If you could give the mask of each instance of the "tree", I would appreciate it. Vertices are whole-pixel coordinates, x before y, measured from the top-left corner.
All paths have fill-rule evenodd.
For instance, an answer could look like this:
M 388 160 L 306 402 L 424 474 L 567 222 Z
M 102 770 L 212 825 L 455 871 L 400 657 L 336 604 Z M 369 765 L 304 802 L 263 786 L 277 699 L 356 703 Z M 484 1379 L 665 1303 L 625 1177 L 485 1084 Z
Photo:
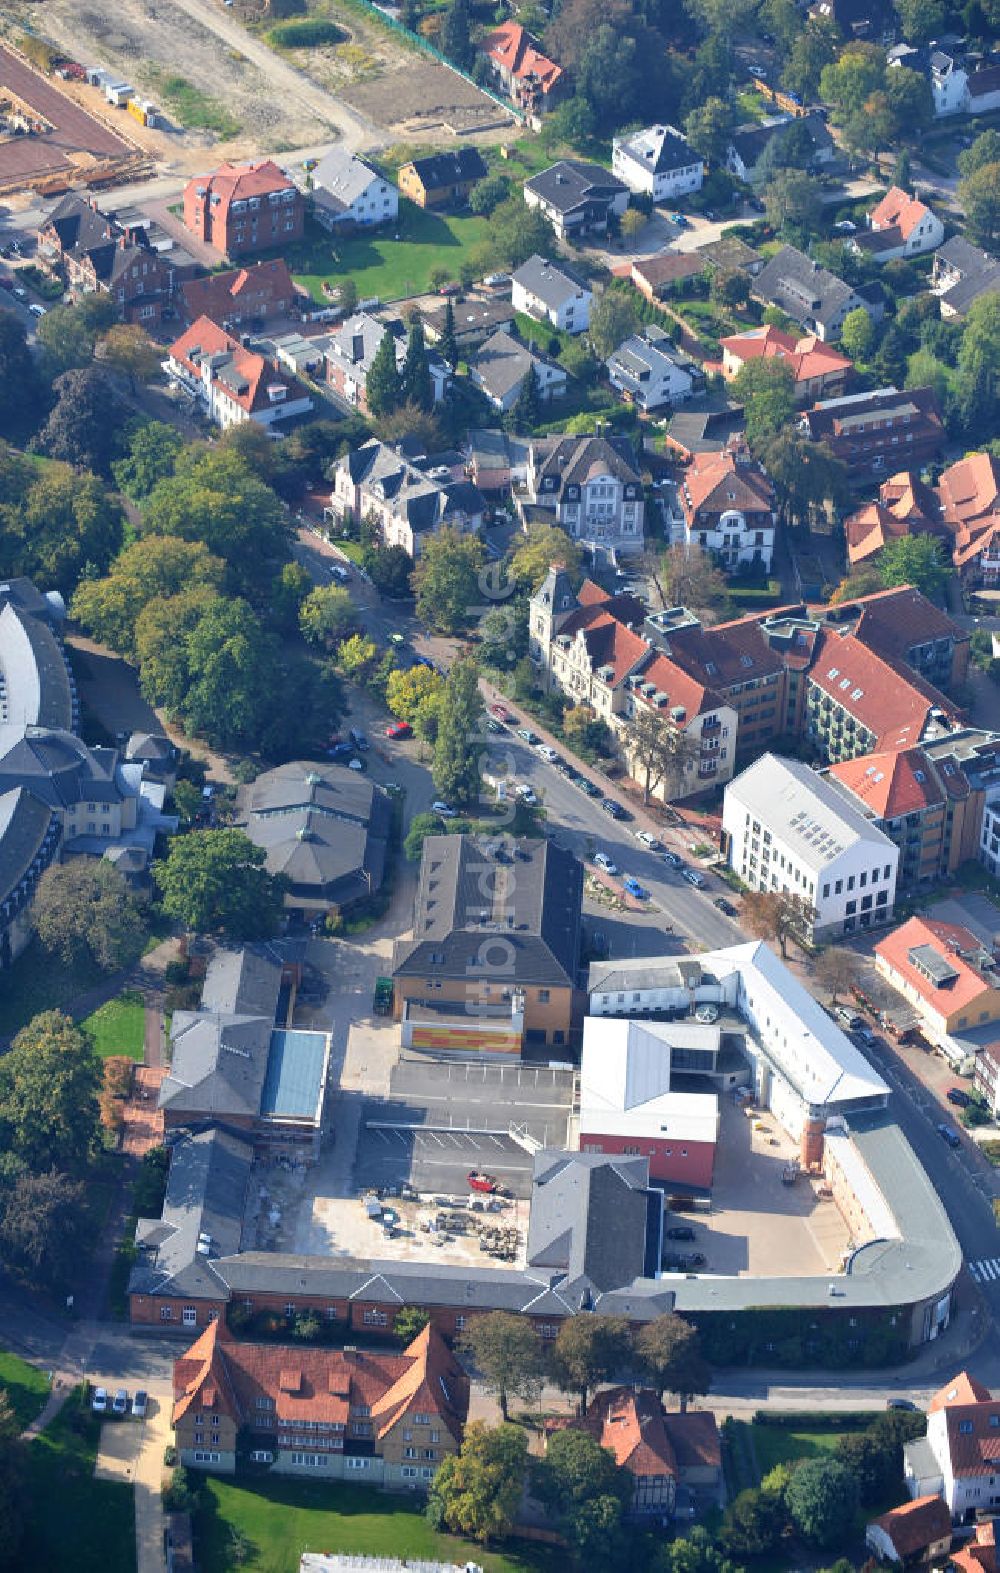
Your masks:
M 915 140 L 932 123 L 934 116 L 934 101 L 929 83 L 921 73 L 905 67 L 895 67 L 885 73 L 884 97 L 887 101 L 891 118 L 886 138 L 884 130 L 882 135 L 887 142 L 900 137 Z
M 566 532 L 557 526 L 542 522 L 529 523 L 526 534 L 518 538 L 514 544 L 510 561 L 510 576 L 518 585 L 528 592 L 536 591 L 553 564 L 562 564 L 572 582 L 577 582 L 582 573 L 583 557 L 581 548 Z
M 701 1353 L 700 1339 L 697 1329 L 678 1315 L 667 1313 L 643 1325 L 636 1339 L 636 1353 L 652 1380 L 660 1397 L 668 1391 L 678 1397 L 683 1413 L 690 1398 L 707 1392 L 710 1384 L 710 1370 Z
M 904 147 L 896 154 L 893 173 L 893 183 L 902 190 L 909 191 L 912 186 L 912 179 L 911 160 L 909 150 Z
M 4 1203 L 0 1225 L 0 1237 L 5 1263 L 21 1279 L 33 1287 L 59 1289 L 71 1282 L 87 1246 L 88 1226 L 85 1203 L 86 1191 L 83 1181 L 73 1181 L 53 1167 L 40 1173 L 20 1173 Z
M 406 1346 L 413 1342 L 428 1324 L 430 1319 L 428 1312 L 421 1307 L 413 1306 L 403 1306 L 395 1315 L 393 1323 L 393 1333 Z
M 839 997 L 848 993 L 857 976 L 857 960 L 852 952 L 836 946 L 829 946 L 821 951 L 815 961 L 813 970 L 816 982 L 827 991 L 833 1003 L 836 1004 Z
M 653 791 L 662 784 L 665 800 L 686 795 L 683 790 L 687 773 L 699 754 L 700 745 L 694 736 L 676 725 L 665 714 L 640 706 L 623 732 L 623 745 L 632 770 L 641 774 L 644 804 L 648 804 Z
M 1000 162 L 982 165 L 966 178 L 960 181 L 957 190 L 958 200 L 966 215 L 967 227 L 970 237 L 985 249 L 994 249 L 1000 237 Z
M 838 506 L 846 505 L 849 495 L 847 471 L 843 461 L 836 458 L 826 443 L 815 443 L 804 437 L 789 425 L 770 437 L 759 446 L 760 459 L 773 485 L 780 515 L 783 520 L 809 526 L 828 502 Z
M 359 619 L 353 596 L 348 589 L 332 586 L 317 586 L 304 598 L 299 613 L 299 623 L 303 636 L 312 644 L 328 650 L 336 649 L 341 643 L 359 628 Z
M 519 1508 L 528 1465 L 527 1437 L 521 1428 L 506 1424 L 491 1429 L 479 1420 L 467 1424 L 459 1452 L 447 1457 L 438 1469 L 429 1491 L 427 1513 L 431 1523 L 486 1543 L 509 1532 Z
M 470 69 L 474 59 L 474 50 L 471 39 L 469 14 L 466 0 L 453 0 L 445 13 L 440 38 L 440 47 L 444 55 L 454 64 L 463 69 Z
M 382 336 L 366 380 L 366 401 L 371 415 L 377 419 L 390 415 L 402 401 L 402 386 L 397 365 L 397 342 L 388 328 Z
M 621 217 L 620 226 L 620 232 L 623 240 L 629 244 L 634 244 L 639 234 L 647 226 L 648 218 L 639 208 L 629 207 Z
M 470 1354 L 486 1388 L 496 1393 L 502 1417 L 505 1422 L 509 1419 L 509 1399 L 512 1394 L 529 1403 L 537 1399 L 545 1374 L 544 1349 L 532 1322 L 526 1317 L 502 1311 L 496 1311 L 473 1319 L 461 1340 L 462 1347 Z
M 838 1458 L 804 1460 L 794 1471 L 785 1492 L 785 1504 L 795 1527 L 807 1540 L 823 1549 L 836 1544 L 851 1532 L 858 1506 L 858 1488 L 853 1474 Z
M 479 688 L 478 667 L 472 658 L 463 658 L 455 663 L 448 675 L 440 705 L 437 735 L 434 749 L 432 776 L 435 788 L 445 800 L 463 806 L 478 800 L 481 788 L 481 753 L 476 741 L 482 730 L 483 701 Z
M 604 360 L 616 351 L 624 341 L 635 333 L 640 325 L 637 309 L 630 296 L 618 289 L 608 286 L 594 304 L 591 313 L 588 334 L 592 348 L 599 359 Z
M 508 199 L 510 192 L 510 180 L 504 175 L 498 172 L 489 174 L 475 184 L 469 193 L 469 206 L 472 212 L 480 216 L 489 216 L 499 204 Z
M 238 939 L 266 938 L 274 934 L 281 918 L 284 883 L 282 876 L 271 876 L 265 869 L 266 854 L 239 829 L 198 830 L 171 839 L 166 859 L 153 865 L 153 875 L 165 913 L 185 928 L 199 933 L 223 933 Z
M 75 306 L 58 304 L 50 307 L 36 325 L 36 339 L 42 350 L 42 363 L 45 375 L 52 380 L 66 370 L 87 366 L 93 358 L 96 334 Z
M 270 582 L 276 562 L 287 558 L 289 529 L 286 514 L 273 490 L 251 473 L 242 457 L 230 449 L 208 449 L 194 444 L 179 455 L 173 474 L 159 482 L 148 497 L 143 514 L 143 534 L 167 535 L 201 543 L 228 564 L 231 582 L 237 589 L 260 594 Z
M 438 707 L 445 688 L 445 680 L 440 673 L 425 665 L 416 665 L 408 670 L 391 672 L 386 685 L 386 704 L 392 714 L 412 726 L 416 725 L 422 713 L 430 706 Z
M 730 136 L 735 126 L 735 115 L 733 105 L 714 95 L 693 108 L 684 121 L 685 134 L 693 147 L 704 159 L 720 165 L 724 163 Z
M 729 308 L 737 308 L 745 306 L 750 296 L 750 280 L 747 274 L 738 270 L 730 272 L 716 271 L 712 277 L 711 288 L 712 297 L 722 305 Z
M 340 282 L 338 286 L 338 302 L 345 317 L 355 313 L 358 301 L 358 291 L 356 283 L 353 278 L 345 277 Z
M 537 374 L 532 360 L 521 382 L 517 398 L 511 412 L 510 419 L 510 428 L 520 435 L 530 435 L 540 420 L 540 392 Z
M 419 321 L 410 326 L 406 355 L 401 378 L 401 392 L 404 403 L 410 404 L 423 411 L 429 411 L 434 403 L 433 390 L 424 339 L 423 327 Z
M 634 1481 L 629 1471 L 616 1463 L 611 1453 L 586 1432 L 570 1427 L 555 1431 L 547 1443 L 545 1454 L 532 1469 L 532 1494 L 551 1512 L 574 1549 L 578 1565 L 615 1566 L 622 1549 L 622 1517 L 631 1505 Z
M 871 1431 L 842 1435 L 838 1440 L 835 1457 L 850 1470 L 857 1484 L 860 1502 L 863 1507 L 870 1507 L 900 1487 L 903 1483 L 901 1449 L 898 1471 L 892 1448 Z
M 473 536 L 464 534 L 453 527 L 445 527 L 431 536 L 424 544 L 412 576 L 418 619 L 426 626 L 439 633 L 456 634 L 463 629 L 480 594 L 479 579 L 485 559 L 483 544 Z
M 0 535 L 5 536 L 5 572 L 21 572 L 69 596 L 85 570 L 102 574 L 121 545 L 123 530 L 122 513 L 96 476 L 73 471 L 68 465 L 52 464 L 16 494 L 8 507 L 0 506 Z
M 97 358 L 127 379 L 130 390 L 134 395 L 138 383 L 147 383 L 156 375 L 160 364 L 160 352 L 144 329 L 136 324 L 118 323 L 109 328 L 98 343 Z
M 313 587 L 313 581 L 309 573 L 300 563 L 293 561 L 284 564 L 279 575 L 272 581 L 270 596 L 270 607 L 271 617 L 276 628 L 286 635 L 293 635 L 298 629 L 301 606 Z
M 132 501 L 140 502 L 149 495 L 158 483 L 172 474 L 176 460 L 184 445 L 182 436 L 175 427 L 159 421 L 146 421 L 135 428 L 129 441 L 127 455 L 112 465 L 112 471 L 117 485 Z
M 455 330 L 454 306 L 452 301 L 449 297 L 446 304 L 444 324 L 436 346 L 438 354 L 450 367 L 455 367 L 459 358 L 459 354 Z
M 983 166 L 1000 163 L 1000 131 L 990 127 L 974 139 L 970 147 L 959 153 L 956 161 L 959 174 L 965 178 L 969 178 Z
M 345 677 L 360 681 L 373 665 L 378 655 L 378 648 L 373 640 L 362 634 L 353 634 L 340 645 L 337 658 L 338 667 Z
M 853 42 L 847 45 L 836 61 L 827 65 L 821 72 L 819 88 L 823 102 L 833 105 L 843 120 L 861 113 L 866 102 L 872 94 L 882 89 L 886 74 L 885 52 L 879 45 Z
M 759 938 L 779 943 L 782 957 L 787 958 L 787 940 L 793 935 L 807 930 L 814 918 L 813 910 L 802 896 L 786 892 L 748 892 L 743 899 L 742 919 L 744 926 Z
M 17 1035 L 9 1052 L 0 1061 L 0 1131 L 3 1149 L 32 1172 L 40 1173 L 56 1162 L 66 1174 L 84 1171 L 99 1137 L 98 1091 L 101 1079 L 100 1064 L 86 1035 L 65 1015 L 55 1010 L 36 1015 Z
M 762 1489 L 747 1489 L 740 1492 L 731 1503 L 726 1513 L 723 1534 L 727 1549 L 741 1559 L 768 1555 L 778 1548 L 787 1523 L 787 1514 L 780 1494 Z
M 831 18 L 809 20 L 803 28 L 799 22 L 800 29 L 792 44 L 782 74 L 782 82 L 787 91 L 796 93 L 805 103 L 813 101 L 818 91 L 822 70 L 836 59 L 841 41 L 838 28 Z
M 510 271 L 517 268 L 535 254 L 550 255 L 554 240 L 554 233 L 550 222 L 540 210 L 526 206 L 520 194 L 516 194 L 497 206 L 492 213 L 490 227 L 490 238 L 482 258 L 484 272 L 492 266 Z
M 611 1380 L 630 1363 L 632 1352 L 630 1329 L 626 1318 L 582 1312 L 562 1321 L 552 1348 L 552 1365 L 556 1382 L 563 1390 L 578 1393 L 581 1414 L 585 1412 L 591 1388 L 603 1381 Z
M 409 593 L 413 561 L 402 546 L 390 546 L 365 551 L 363 565 L 377 591 L 388 598 L 404 599 Z
M 106 374 L 94 366 L 67 371 L 56 377 L 53 384 L 56 402 L 36 441 L 41 452 L 77 467 L 108 476 L 115 447 L 116 426 L 119 418 L 117 397 Z
M 867 359 L 874 342 L 874 328 L 870 314 L 864 307 L 857 307 L 846 315 L 841 332 L 841 344 L 844 352 L 854 361 L 863 361 Z
M 576 72 L 576 92 L 590 108 L 596 133 L 611 131 L 621 124 L 623 104 L 634 101 L 640 70 L 638 47 L 635 39 L 624 34 L 617 28 L 603 23 L 588 38 Z
M 814 177 L 801 170 L 789 168 L 777 171 L 763 191 L 767 221 L 786 236 L 801 243 L 807 240 L 817 227 L 822 209 L 822 197 Z M 775 362 L 767 361 L 762 364 L 771 365 Z
M 895 0 L 895 7 L 899 17 L 903 36 L 907 42 L 916 45 L 924 43 L 940 35 L 947 19 L 948 9 L 944 0 Z
M 729 588 L 725 575 L 715 567 L 709 554 L 697 545 L 678 543 L 667 548 L 660 559 L 656 569 L 656 576 L 667 604 L 684 606 L 699 613 L 702 618 L 712 622 L 727 611 L 729 603 Z
M 920 534 L 902 537 L 887 544 L 880 554 L 878 566 L 883 585 L 887 588 L 908 584 L 913 585 L 931 600 L 940 601 L 952 571 L 942 554 L 940 539 L 932 534 Z
M 225 564 L 201 543 L 169 536 L 147 537 L 126 547 L 115 559 L 106 577 L 84 580 L 72 601 L 72 614 L 96 639 L 131 659 L 136 655 L 136 626 L 142 612 L 151 601 L 168 599 L 188 589 L 205 588 L 220 591 L 225 577 Z
M 744 362 L 732 384 L 733 395 L 745 408 L 745 427 L 747 442 L 754 451 L 791 423 L 795 411 L 794 382 L 790 368 L 779 358 L 758 358 Z
M 0 429 L 8 433 L 15 423 L 32 417 L 38 405 L 40 392 L 37 370 L 27 342 L 26 330 L 13 311 L 3 307 L 0 311 Z
M 111 971 L 134 959 L 146 930 L 141 909 L 120 870 L 104 860 L 80 856 L 66 863 L 51 865 L 40 878 L 32 908 L 32 922 L 45 949 L 56 952 L 68 966 L 86 956 L 104 971 Z

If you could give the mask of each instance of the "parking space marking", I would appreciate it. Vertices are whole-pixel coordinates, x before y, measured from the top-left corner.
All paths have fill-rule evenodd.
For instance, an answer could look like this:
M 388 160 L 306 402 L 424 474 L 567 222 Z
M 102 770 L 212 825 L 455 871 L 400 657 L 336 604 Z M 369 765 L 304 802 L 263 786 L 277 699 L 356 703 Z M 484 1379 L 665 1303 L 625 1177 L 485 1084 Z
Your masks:
M 974 1280 L 978 1283 L 1000 1279 L 1000 1257 L 990 1259 L 982 1259 L 968 1263 L 969 1271 Z

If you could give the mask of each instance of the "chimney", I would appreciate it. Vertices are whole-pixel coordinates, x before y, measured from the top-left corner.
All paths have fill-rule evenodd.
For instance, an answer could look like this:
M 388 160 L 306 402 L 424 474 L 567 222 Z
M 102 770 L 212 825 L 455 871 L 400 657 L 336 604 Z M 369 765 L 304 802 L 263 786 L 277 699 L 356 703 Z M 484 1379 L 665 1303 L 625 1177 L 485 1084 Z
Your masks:
M 812 1119 L 805 1122 L 801 1138 L 801 1160 L 803 1168 L 808 1172 L 815 1166 L 821 1165 L 823 1160 L 825 1120 L 820 1119 Z

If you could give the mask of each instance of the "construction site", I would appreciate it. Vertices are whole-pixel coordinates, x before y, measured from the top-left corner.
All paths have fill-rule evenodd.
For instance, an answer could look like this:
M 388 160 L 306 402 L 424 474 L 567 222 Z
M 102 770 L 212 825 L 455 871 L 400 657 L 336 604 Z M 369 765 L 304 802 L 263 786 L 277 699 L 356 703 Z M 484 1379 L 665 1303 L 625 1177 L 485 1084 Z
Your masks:
M 147 155 L 125 127 L 121 128 L 79 104 L 61 80 L 47 78 L 11 46 L 0 45 L 0 196 L 30 189 L 43 196 L 60 195 L 72 186 L 94 188 L 138 177 L 148 167 Z

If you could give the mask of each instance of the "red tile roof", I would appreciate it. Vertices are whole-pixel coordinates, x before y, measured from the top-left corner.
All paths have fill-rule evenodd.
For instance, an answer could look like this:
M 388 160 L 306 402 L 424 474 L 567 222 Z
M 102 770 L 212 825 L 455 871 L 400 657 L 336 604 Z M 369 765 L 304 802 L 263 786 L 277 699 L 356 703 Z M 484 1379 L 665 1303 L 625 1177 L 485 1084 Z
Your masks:
M 704 264 L 690 253 L 674 253 L 665 251 L 648 257 L 635 260 L 626 271 L 631 273 L 633 282 L 642 281 L 652 291 L 665 284 L 676 282 L 703 272 Z
M 683 510 L 689 525 L 698 513 L 723 513 L 733 506 L 745 512 L 772 512 L 774 505 L 773 488 L 763 471 L 754 463 L 739 459 L 729 452 L 717 453 L 696 453 L 683 474 L 679 491 Z
M 899 749 L 919 743 L 933 709 L 940 709 L 949 717 L 958 718 L 959 713 L 949 699 L 913 672 L 900 670 L 894 662 L 878 654 L 855 633 L 823 629 L 818 636 L 809 682 L 819 688 L 873 735 L 879 749 Z M 913 640 L 913 624 L 908 635 Z
M 232 201 L 267 195 L 272 192 L 294 189 L 294 184 L 272 159 L 236 164 L 224 162 L 210 176 L 196 176 L 188 184 L 203 188 L 213 197 L 219 197 L 222 208 L 227 208 Z
M 611 615 L 602 612 L 583 633 L 593 671 L 609 666 L 612 672 L 605 680 L 610 687 L 618 684 L 647 654 L 648 646 L 645 640 Z
M 657 691 L 667 696 L 667 704 L 661 710 L 666 716 L 675 706 L 685 710 L 685 724 L 696 716 L 719 709 L 726 702 L 716 691 L 699 683 L 667 656 L 657 654 L 649 665 L 643 668 L 637 675 L 642 684 L 653 683 Z M 653 704 L 642 693 L 638 686 L 633 691 L 634 702 Z
M 964 1573 L 997 1573 L 997 1551 L 995 1535 L 996 1526 L 994 1521 L 976 1524 L 973 1538 L 957 1552 L 950 1554 L 948 1560 L 950 1565 Z
M 296 289 L 285 260 L 280 258 L 188 281 L 183 285 L 183 295 L 187 314 L 195 319 L 204 315 L 218 323 L 224 322 L 234 308 L 250 309 L 257 301 L 269 306 L 274 302 L 295 302 Z
M 607 591 L 597 584 L 587 579 L 581 586 L 576 597 L 582 606 L 589 606 L 609 602 L 612 598 Z
M 902 1560 L 926 1549 L 938 1541 L 951 1539 L 951 1517 L 947 1505 L 939 1495 L 928 1495 L 914 1499 L 876 1518 L 871 1522 L 885 1532 Z
M 520 80 L 532 75 L 538 78 L 544 92 L 550 92 L 564 75 L 562 67 L 547 58 L 540 50 L 531 35 L 518 23 L 510 21 L 505 23 L 485 41 L 485 52 L 496 64 Z
M 584 1429 L 613 1454 L 617 1464 L 642 1477 L 669 1476 L 676 1479 L 677 1463 L 667 1432 L 662 1408 L 656 1395 L 651 1390 L 621 1387 L 600 1391 L 592 1400 L 584 1417 L 551 1424 L 550 1429 Z
M 291 387 L 289 380 L 276 371 L 265 357 L 249 350 L 206 316 L 202 316 L 171 345 L 169 355 L 200 380 L 202 363 L 207 356 L 223 356 L 227 358 L 225 373 L 221 378 L 231 399 L 248 413 L 269 407 L 268 388 L 278 386 Z
M 664 1416 L 664 1424 L 680 1470 L 691 1468 L 709 1468 L 722 1469 L 721 1440 L 715 1415 L 710 1411 L 689 1411 L 682 1413 L 667 1412 Z
M 892 819 L 944 801 L 931 767 L 921 750 L 914 748 L 892 753 L 877 753 L 831 765 L 827 773 L 844 787 L 879 819 Z
M 927 1413 L 933 1413 L 947 1407 L 991 1401 L 992 1395 L 989 1389 L 966 1371 L 962 1371 L 949 1383 L 934 1395 L 928 1404 Z M 962 933 L 969 932 L 963 929 Z
M 743 364 L 750 360 L 779 358 L 787 365 L 795 382 L 844 373 L 853 369 L 851 360 L 833 347 L 812 335 L 796 338 L 779 328 L 769 325 L 764 328 L 724 338 L 720 341 L 723 351 Z
M 962 926 L 915 916 L 877 942 L 874 952 L 935 1011 L 948 1016 L 974 1005 L 981 996 L 996 989 L 996 981 L 984 977 L 958 950 L 978 954 L 982 947 L 976 937 Z M 927 945 L 953 969 L 954 975 L 944 987 L 938 986 L 910 960 L 910 951 Z M 960 1396 L 942 1401 L 940 1392 L 929 1408 L 959 1407 L 972 1401 L 962 1397 L 960 1383 L 971 1380 L 963 1376 L 942 1393 L 956 1390 Z
M 945 521 L 954 529 L 983 521 L 997 512 L 1000 507 L 1000 463 L 990 453 L 974 452 L 945 469 L 940 476 L 937 489 Z
M 897 227 L 905 241 L 911 233 L 930 212 L 926 205 L 894 185 L 870 213 L 871 228 L 876 231 Z

